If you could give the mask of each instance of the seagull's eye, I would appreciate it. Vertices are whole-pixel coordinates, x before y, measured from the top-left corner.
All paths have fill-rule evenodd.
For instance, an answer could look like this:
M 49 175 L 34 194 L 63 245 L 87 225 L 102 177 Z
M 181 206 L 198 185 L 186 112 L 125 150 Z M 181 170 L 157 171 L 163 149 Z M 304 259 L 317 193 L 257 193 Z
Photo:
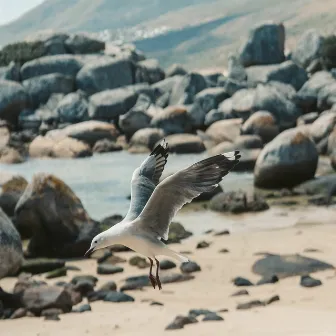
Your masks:
M 95 242 L 94 240 L 94 244 L 97 244 L 98 243 L 97 239 Z

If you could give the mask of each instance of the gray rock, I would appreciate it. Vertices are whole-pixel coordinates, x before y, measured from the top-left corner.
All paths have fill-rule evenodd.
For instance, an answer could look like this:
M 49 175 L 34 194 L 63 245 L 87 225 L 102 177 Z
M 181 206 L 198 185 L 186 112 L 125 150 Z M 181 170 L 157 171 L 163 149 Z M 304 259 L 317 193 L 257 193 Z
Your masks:
M 15 310 L 13 314 L 10 317 L 10 319 L 16 319 L 24 317 L 27 315 L 27 310 L 24 308 L 20 308 L 16 310 Z
M 305 257 L 298 254 L 292 255 L 284 255 L 268 254 L 268 255 L 257 261 L 253 264 L 252 269 L 253 272 L 260 275 L 264 278 L 270 277 L 275 274 L 280 279 L 301 275 L 305 275 L 311 273 L 330 269 L 334 269 L 334 266 L 316 259 L 310 258 Z
M 65 41 L 65 46 L 68 51 L 73 54 L 86 54 L 97 53 L 104 50 L 105 48 L 105 42 L 95 39 L 87 35 L 83 34 L 76 34 L 69 36 Z
M 97 266 L 97 273 L 100 274 L 106 275 L 107 274 L 113 274 L 123 272 L 124 270 L 122 267 L 108 264 L 102 263 Z
M 71 283 L 71 284 L 75 285 L 75 286 L 84 281 L 86 282 L 90 282 L 92 285 L 94 287 L 98 281 L 98 278 L 94 276 L 90 275 L 80 275 L 72 278 Z
M 201 267 L 195 262 L 191 261 L 187 262 L 185 262 L 180 265 L 180 269 L 182 273 L 188 273 L 188 274 L 196 272 L 201 271 Z
M 240 131 L 242 123 L 242 119 L 238 118 L 236 119 L 224 120 L 218 121 L 212 124 L 206 131 L 206 135 L 207 135 L 211 138 L 218 144 L 225 141 L 234 142 L 236 138 L 240 135 Z
M 322 284 L 321 280 L 317 279 L 314 278 L 308 275 L 303 275 L 302 277 L 301 275 L 300 285 L 303 287 L 311 288 L 314 287 L 321 286 Z
M 19 114 L 23 110 L 28 106 L 28 97 L 24 88 L 22 85 L 13 81 L 4 80 L 0 80 L 0 119 L 8 121 L 13 124 L 17 124 Z
M 225 113 L 217 109 L 214 109 L 205 115 L 204 121 L 204 125 L 208 127 L 214 123 L 218 121 L 226 119 Z
M 213 109 L 216 109 L 220 103 L 224 100 L 229 97 L 224 88 L 216 87 L 214 88 L 207 88 L 198 93 L 195 97 L 194 101 L 199 104 L 204 112 L 207 113 Z
M 219 315 L 213 312 L 207 314 L 203 317 L 202 321 L 222 321 L 225 319 Z
M 230 296 L 234 297 L 239 296 L 249 295 L 249 292 L 245 289 L 241 290 L 240 290 L 236 292 L 235 292 Z
M 187 113 L 188 113 L 190 117 L 190 121 L 192 128 L 192 129 L 196 129 L 203 128 L 204 122 L 206 117 L 206 113 L 203 109 L 199 102 L 195 102 L 193 105 L 189 105 L 185 106 L 187 109 Z
M 152 118 L 151 122 L 151 126 L 155 128 L 161 128 L 165 134 L 188 133 L 191 131 L 191 118 L 187 110 L 184 106 L 169 106 Z
M 148 59 L 141 61 L 136 64 L 135 75 L 135 83 L 140 83 L 145 82 L 151 84 L 153 84 L 162 80 L 165 78 L 165 74 L 163 70 L 161 69 L 157 60 L 155 59 Z
M 130 144 L 133 145 L 144 146 L 152 150 L 158 141 L 159 142 L 162 138 L 163 140 L 164 134 L 165 134 L 163 130 L 159 128 L 143 128 L 134 133 L 130 141 Z
M 115 89 L 103 91 L 95 94 L 90 97 L 89 117 L 93 119 L 104 120 L 113 120 L 117 118 L 121 115 L 129 111 L 135 104 L 138 98 L 138 94 L 128 87 Z
M 234 150 L 241 149 L 259 149 L 263 147 L 263 142 L 260 136 L 258 135 L 241 135 L 234 140 L 233 147 L 236 149 Z
M 56 110 L 59 116 L 60 122 L 67 123 L 75 123 L 85 121 L 88 119 L 88 102 L 84 96 L 77 92 L 75 93 L 71 93 L 65 96 L 59 103 Z
M 285 29 L 283 24 L 267 23 L 258 26 L 251 30 L 247 41 L 242 46 L 240 50 L 240 61 L 245 66 L 274 64 L 283 62 L 285 58 L 284 52 L 285 40 Z
M 122 292 L 115 292 L 111 291 L 104 297 L 104 301 L 109 302 L 113 302 L 117 303 L 124 302 L 134 302 L 135 300 L 133 297 Z
M 211 244 L 206 241 L 200 241 L 198 244 L 197 242 L 196 249 L 200 249 L 207 248 L 210 246 L 210 245 Z
M 277 275 L 273 275 L 269 277 L 265 277 L 259 280 L 256 285 L 258 286 L 261 285 L 267 284 L 271 284 L 275 283 L 279 281 L 279 277 L 278 279 Z
M 24 260 L 21 266 L 20 271 L 20 272 L 32 274 L 39 274 L 53 271 L 64 267 L 66 265 L 65 264 L 64 260 L 56 259 L 50 259 L 38 258 L 36 259 L 30 259 Z
M 174 321 L 169 324 L 165 329 L 166 330 L 172 330 L 183 329 L 185 325 L 190 324 L 196 323 L 198 322 L 197 319 L 191 316 L 184 316 L 178 315 L 174 320 Z
M 172 243 L 176 243 L 193 235 L 192 234 L 192 233 L 186 230 L 183 226 L 183 225 L 178 222 L 171 222 L 169 232 L 167 244 Z
M 296 129 L 290 129 L 282 133 L 264 147 L 257 160 L 254 172 L 255 181 L 255 185 L 264 188 L 277 188 L 292 187 L 301 183 L 314 177 L 317 168 L 318 158 L 318 153 L 315 145 L 313 141 L 301 131 Z
M 291 57 L 293 61 L 305 68 L 307 68 L 312 62 L 320 57 L 320 52 L 323 42 L 323 38 L 317 30 L 313 29 L 308 29 L 310 30 L 306 30 L 297 42 L 292 52 L 292 56 Z
M 243 310 L 252 309 L 257 307 L 261 307 L 265 306 L 265 302 L 258 300 L 254 300 L 244 303 L 242 303 L 238 304 L 236 309 L 239 310 Z
M 119 151 L 123 150 L 123 147 L 114 141 L 112 141 L 108 139 L 101 139 L 103 140 L 98 140 L 94 145 L 92 151 L 95 153 L 105 153 Z
M 276 121 L 274 117 L 270 112 L 266 111 L 258 111 L 251 115 L 245 122 L 242 127 L 242 134 L 251 134 L 260 136 L 263 142 L 263 143 L 267 143 L 274 139 L 279 133 L 279 128 Z
M 165 94 L 168 94 L 168 99 L 174 87 L 180 83 L 183 79 L 184 77 L 180 75 L 174 75 L 176 76 L 168 77 L 152 85 L 151 86 L 155 93 L 156 98 L 158 98 Z
M 227 68 L 228 74 L 228 78 L 239 81 L 244 81 L 247 79 L 247 75 L 246 71 L 244 67 L 241 63 L 239 59 L 239 58 L 232 54 L 230 54 L 228 58 L 228 70 Z
M 166 71 L 166 77 L 172 77 L 178 75 L 184 76 L 185 75 L 188 73 L 187 71 L 182 65 L 178 64 L 172 64 Z
M 334 125 L 333 131 L 329 134 L 328 138 L 327 147 L 327 154 L 329 154 L 329 155 L 336 151 L 336 128 Z
M 336 105 L 336 79 L 335 82 L 324 87 L 318 92 L 317 103 L 317 107 L 320 111 L 324 111 L 329 109 Z
M 218 86 L 220 87 L 224 87 L 225 90 L 229 96 L 233 96 L 236 92 L 240 90 L 249 88 L 253 87 L 253 83 L 249 83 L 246 81 L 239 81 L 231 78 L 221 77 L 220 77 L 218 81 Z
M 59 74 L 46 74 L 48 75 L 37 76 L 26 80 L 22 83 L 30 98 L 31 103 L 33 107 L 38 107 L 42 104 L 45 104 L 53 93 L 61 93 L 66 94 L 70 93 L 74 91 L 74 80 L 70 77 Z
M 204 151 L 205 151 L 205 147 L 202 141 L 197 135 L 189 134 L 175 134 L 165 137 L 165 138 L 169 145 L 169 152 L 174 153 L 180 154 L 195 153 L 200 153 Z
M 297 119 L 297 126 L 305 125 L 310 124 L 311 124 L 317 120 L 319 116 L 319 113 L 317 112 L 312 112 L 305 114 L 301 116 Z
M 76 79 L 77 85 L 78 88 L 90 94 L 96 93 L 105 90 L 109 90 L 118 88 L 124 86 L 133 84 L 133 67 L 131 62 L 122 59 L 116 60 L 107 60 L 103 60 L 86 64 L 79 72 Z
M 175 84 L 172 90 L 169 102 L 169 105 L 177 105 L 192 104 L 197 93 L 198 93 L 205 89 L 207 85 L 205 78 L 201 75 L 197 73 L 190 73 L 185 75 L 182 79 Z
M 66 76 L 71 77 L 75 77 L 79 71 L 83 66 L 83 63 L 76 56 L 68 55 L 56 55 L 54 56 L 45 56 L 28 62 L 23 65 L 21 69 L 21 74 L 22 80 L 29 79 L 33 77 L 39 76 L 56 73 Z
M 333 130 L 335 125 L 336 125 L 336 111 L 329 110 L 331 111 L 326 111 L 310 125 L 309 126 L 309 135 L 311 136 L 315 143 L 319 143 L 322 139 L 327 138 Z
M 108 282 L 101 286 L 99 290 L 102 291 L 115 291 L 117 290 L 117 286 L 115 282 L 113 281 L 108 281 Z
M 0 266 L 0 279 L 7 276 L 15 275 L 20 268 L 23 261 L 23 253 L 20 235 L 19 234 L 10 220 L 6 215 L 0 207 L 0 257 L 1 261 Z
M 12 61 L 6 66 L 0 67 L 0 79 L 3 80 L 7 80 L 19 82 L 21 80 L 20 71 L 20 66 L 14 62 Z
M 165 260 L 160 261 L 160 269 L 163 270 L 168 270 L 176 267 L 176 265 L 173 261 L 165 259 Z
M 308 75 L 304 69 L 296 64 L 292 61 L 287 61 L 278 65 L 254 66 L 250 67 L 246 69 L 249 82 L 260 82 L 265 83 L 271 81 L 275 81 L 280 82 L 291 85 L 297 90 L 301 89 L 301 88 L 308 79 Z
M 73 314 L 74 313 L 82 313 L 90 311 L 92 311 L 92 309 L 90 305 L 88 304 L 84 304 L 79 307 L 74 309 L 72 309 Z

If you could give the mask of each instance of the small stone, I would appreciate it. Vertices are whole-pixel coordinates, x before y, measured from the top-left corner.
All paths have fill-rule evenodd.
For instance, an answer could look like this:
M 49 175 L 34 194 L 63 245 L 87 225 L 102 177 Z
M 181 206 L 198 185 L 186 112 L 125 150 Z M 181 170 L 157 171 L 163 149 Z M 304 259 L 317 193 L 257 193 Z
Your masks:
M 124 271 L 124 269 L 122 267 L 113 265 L 105 264 L 99 264 L 97 268 L 97 273 L 101 275 L 105 275 L 119 273 Z
M 176 267 L 176 265 L 173 261 L 169 260 L 164 260 L 160 261 L 160 269 L 162 270 L 166 270 L 171 269 Z
M 224 248 L 220 250 L 219 253 L 229 253 L 229 250 L 225 248 Z
M 262 278 L 262 279 L 258 281 L 256 285 L 272 284 L 278 282 L 279 280 L 279 278 L 275 275 L 271 275 L 273 276 Z
M 229 309 L 225 308 L 218 310 L 219 313 L 225 313 L 229 312 Z
M 94 282 L 93 284 L 90 280 L 86 280 L 84 279 L 79 281 L 73 286 L 74 291 L 79 292 L 81 295 L 86 296 L 86 295 L 94 290 Z
M 108 251 L 105 251 L 104 255 L 100 257 L 97 259 L 97 263 L 104 263 L 107 259 L 113 255 L 111 251 L 107 250 Z
M 102 286 L 101 286 L 99 290 L 102 291 L 115 291 L 117 290 L 117 286 L 115 282 L 113 281 L 109 281 L 106 283 Z
M 62 267 L 62 268 L 57 269 L 53 271 L 47 273 L 45 277 L 47 278 L 45 279 L 51 279 L 63 276 L 66 276 L 67 274 L 67 269 L 66 267 Z
M 203 233 L 205 234 L 209 234 L 213 233 L 213 230 L 211 229 L 207 230 Z
M 80 276 L 75 276 L 71 281 L 72 284 L 76 285 L 79 281 L 86 280 L 92 282 L 94 286 L 95 286 L 98 281 L 98 278 L 94 277 L 96 276 L 88 275 L 78 275 Z
M 122 292 L 116 292 L 111 291 L 105 296 L 104 301 L 109 302 L 132 302 L 136 300 L 133 297 Z
M 213 314 L 214 312 L 207 309 L 192 309 L 190 310 L 188 315 L 196 318 L 197 317 L 201 315 L 204 315 Z
M 152 306 L 164 306 L 164 304 L 160 302 L 154 301 L 153 301 L 149 304 Z
M 202 241 L 197 244 L 196 249 L 206 248 L 210 246 L 210 243 L 209 243 L 205 241 Z
M 259 300 L 254 300 L 246 303 L 242 303 L 237 305 L 237 310 L 244 310 L 251 309 L 257 307 L 261 307 L 265 306 L 265 303 Z
M 234 285 L 239 287 L 244 286 L 253 286 L 253 283 L 247 279 L 242 277 L 236 277 L 233 281 Z
M 321 250 L 313 248 L 307 248 L 302 252 L 309 253 L 321 252 Z
M 79 307 L 72 310 L 73 313 L 80 313 L 87 312 L 92 310 L 90 305 L 88 304 L 84 304 Z
M 190 261 L 189 262 L 185 262 L 181 264 L 180 269 L 182 273 L 191 273 L 199 271 L 201 271 L 201 268 L 196 262 Z
M 150 266 L 146 259 L 142 257 L 138 256 L 132 256 L 134 257 L 130 258 L 129 263 L 130 265 L 135 266 L 141 269 L 146 268 Z
M 60 317 L 57 315 L 51 315 L 49 316 L 45 316 L 44 320 L 49 321 L 60 321 Z
M 247 290 L 243 289 L 244 290 L 240 290 L 236 292 L 231 295 L 232 297 L 239 296 L 249 295 L 249 292 Z
M 79 267 L 71 265 L 68 265 L 64 267 L 69 271 L 81 271 L 81 269 Z
M 220 316 L 215 313 L 208 313 L 210 314 L 206 314 L 202 320 L 203 321 L 223 321 L 224 319 Z
M 268 305 L 280 300 L 280 297 L 277 295 L 274 296 L 264 302 L 266 303 L 264 304 Z
M 231 233 L 227 230 L 224 230 L 222 231 L 217 232 L 213 235 L 215 236 L 219 236 L 228 235 Z
M 300 285 L 303 287 L 311 288 L 314 287 L 322 285 L 322 284 L 321 280 L 317 279 L 314 278 L 309 275 L 303 275 L 305 276 L 301 276 Z
M 189 316 L 185 316 L 177 315 L 173 322 L 168 325 L 165 329 L 166 330 L 171 330 L 182 329 L 185 325 L 199 322 L 193 317 Z

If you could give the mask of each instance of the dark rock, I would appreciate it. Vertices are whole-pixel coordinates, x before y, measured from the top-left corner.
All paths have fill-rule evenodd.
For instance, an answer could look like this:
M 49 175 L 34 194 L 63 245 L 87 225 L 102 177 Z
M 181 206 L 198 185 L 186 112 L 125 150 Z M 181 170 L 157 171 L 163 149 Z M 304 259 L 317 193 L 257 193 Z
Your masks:
M 183 226 L 183 225 L 177 222 L 171 222 L 169 232 L 167 244 L 172 243 L 180 242 L 180 240 L 185 239 L 193 235 L 192 234 L 192 233 L 186 230 Z
M 182 273 L 192 273 L 196 272 L 201 271 L 201 268 L 196 262 L 190 261 L 189 262 L 185 262 L 180 265 L 180 269 Z
M 95 285 L 95 283 L 87 279 L 86 281 L 85 279 L 79 281 L 74 285 L 73 286 L 73 290 L 80 293 L 83 296 L 87 296 L 89 292 L 90 293 L 93 292 Z
M 183 329 L 185 325 L 199 322 L 194 317 L 190 316 L 184 316 L 178 315 L 174 320 L 174 321 L 169 324 L 165 329 L 166 330 L 172 330 Z
M 200 249 L 209 247 L 210 245 L 211 244 L 205 241 L 202 241 L 198 243 L 196 247 L 196 249 Z
M 246 71 L 244 67 L 241 63 L 239 59 L 234 55 L 233 54 L 229 54 L 228 61 L 228 70 L 227 68 L 228 75 L 227 73 L 228 78 L 239 81 L 244 81 L 247 79 L 247 75 Z
M 315 145 L 312 140 L 301 131 L 296 129 L 291 129 L 281 133 L 272 141 L 266 145 L 258 157 L 255 168 L 254 173 L 255 180 L 254 181 L 255 185 L 262 188 L 277 188 L 292 187 L 301 183 L 314 177 L 317 168 L 318 158 L 318 153 Z
M 66 267 L 62 267 L 62 268 L 57 269 L 47 273 L 45 277 L 47 278 L 45 279 L 51 279 L 63 276 L 66 276 L 67 274 L 67 269 Z
M 71 77 L 75 77 L 81 68 L 82 68 L 83 64 L 77 57 L 70 55 L 56 55 L 54 56 L 47 56 L 36 59 L 28 62 L 23 65 L 21 69 L 21 74 L 22 80 L 29 79 L 33 77 L 57 73 L 62 75 Z
M 233 281 L 234 285 L 239 287 L 246 286 L 254 286 L 254 284 L 252 282 L 245 278 L 241 277 L 236 277 Z
M 26 316 L 27 312 L 28 311 L 24 308 L 20 308 L 16 310 L 15 310 L 13 314 L 10 317 L 10 319 L 16 319 L 21 318 Z
M 122 146 L 113 141 L 106 139 L 101 139 L 103 140 L 98 140 L 95 144 L 93 148 L 93 152 L 96 153 L 104 153 L 111 152 L 120 151 L 123 149 Z
M 14 295 L 17 294 L 21 294 L 27 289 L 33 287 L 38 287 L 42 286 L 47 285 L 46 282 L 42 281 L 35 280 L 31 278 L 31 274 L 25 273 L 21 273 L 18 278 L 18 280 L 15 285 L 13 291 Z
M 234 297 L 239 296 L 249 295 L 249 292 L 247 290 L 243 289 L 244 290 L 240 290 L 236 292 L 235 292 L 230 296 Z
M 169 145 L 169 152 L 174 153 L 181 154 L 196 153 L 200 153 L 204 151 L 205 151 L 205 147 L 201 139 L 197 135 L 189 134 L 173 134 L 166 137 L 165 138 L 167 142 Z
M 170 273 L 172 274 L 165 274 L 160 277 L 161 281 L 162 284 L 177 283 L 187 281 L 194 279 L 194 276 L 190 274 Z M 185 272 L 183 273 L 187 273 L 189 272 Z
M 144 146 L 152 150 L 154 147 L 164 136 L 165 135 L 163 130 L 158 128 L 145 128 L 139 130 L 133 134 L 132 138 L 130 140 L 130 144 L 133 145 L 139 145 Z
M 74 81 L 71 77 L 55 73 L 50 74 L 39 76 L 34 77 L 23 81 L 23 85 L 30 98 L 30 101 L 33 107 L 38 107 L 41 105 L 46 103 L 53 93 L 59 93 L 68 94 L 74 91 Z
M 46 174 L 36 174 L 21 197 L 16 207 L 15 213 L 17 226 L 30 226 L 34 221 L 33 236 L 29 243 L 27 250 L 27 254 L 31 257 L 46 257 L 50 258 L 55 257 L 65 258 L 70 257 L 82 257 L 90 244 L 93 237 L 99 233 L 99 225 L 88 216 L 80 200 L 66 184 L 55 176 Z
M 253 272 L 260 275 L 264 278 L 269 278 L 275 274 L 279 279 L 300 275 L 305 275 L 309 273 L 330 269 L 334 269 L 334 266 L 324 262 L 315 259 L 304 257 L 298 254 L 294 255 L 276 255 L 270 254 L 255 262 L 252 267 Z
M 208 314 L 207 314 L 203 317 L 202 321 L 223 321 L 224 319 L 220 316 L 217 314 L 213 312 Z
M 104 297 L 104 301 L 109 302 L 133 302 L 136 300 L 131 296 L 130 296 L 122 292 L 115 292 L 111 291 Z
M 74 309 L 72 309 L 73 314 L 74 313 L 82 313 L 90 311 L 92 311 L 90 304 L 84 304 L 79 307 Z
M 35 314 L 39 315 L 44 309 L 54 308 L 62 310 L 65 313 L 71 311 L 72 305 L 70 294 L 64 289 L 60 287 L 54 286 L 42 286 L 38 287 L 32 287 L 25 290 L 22 297 L 23 306 Z
M 273 296 L 267 300 L 265 300 L 265 304 L 267 305 L 271 304 L 280 300 L 280 297 L 278 295 L 274 295 L 276 296 Z
M 246 43 L 242 45 L 240 52 L 240 61 L 245 66 L 274 64 L 283 62 L 285 58 L 284 52 L 285 40 L 285 29 L 283 24 L 267 23 L 258 26 L 250 31 L 249 37 Z
M 164 304 L 160 302 L 154 301 L 153 300 L 150 304 L 150 306 L 164 306 Z
M 90 94 L 91 94 L 105 90 L 115 89 L 124 86 L 133 84 L 133 71 L 131 62 L 123 59 L 111 60 L 104 59 L 96 62 L 92 62 L 85 65 L 79 72 L 76 79 L 77 85 L 78 88 Z
M 217 236 L 230 235 L 230 231 L 228 230 L 224 230 L 216 232 L 215 231 L 214 236 Z
M 48 317 L 58 316 L 59 315 L 63 313 L 64 312 L 60 309 L 54 308 L 48 308 L 50 309 L 45 309 L 41 312 L 41 316 Z
M 220 250 L 219 249 L 219 253 L 229 253 L 230 251 L 228 249 L 224 248 Z
M 259 149 L 263 147 L 263 142 L 260 136 L 258 135 L 242 135 L 238 137 L 237 137 L 234 142 L 233 145 L 235 148 L 236 149 Z
M 147 59 L 142 61 L 141 61 L 136 64 L 135 75 L 135 83 L 139 83 L 144 82 L 151 84 L 158 82 L 164 79 L 165 75 L 164 71 L 160 68 L 158 61 L 155 59 Z
M 100 291 L 115 291 L 117 290 L 117 286 L 115 282 L 113 281 L 108 281 L 108 282 L 101 286 L 99 290 Z
M 160 261 L 160 269 L 162 270 L 166 270 L 171 269 L 176 267 L 176 265 L 173 261 L 165 259 L 165 260 Z
M 105 48 L 105 42 L 95 39 L 87 35 L 83 34 L 76 34 L 69 36 L 65 41 L 65 46 L 68 51 L 73 54 L 90 54 L 97 53 L 104 50 Z
M 69 123 L 76 123 L 88 120 L 88 103 L 85 97 L 77 92 L 75 93 L 71 93 L 65 96 L 59 103 L 56 110 L 59 116 L 60 122 Z
M 292 56 L 291 57 L 293 61 L 305 68 L 307 68 L 312 62 L 320 57 L 320 53 L 323 41 L 323 38 L 316 29 L 310 29 L 306 30 L 297 42 L 292 52 Z
M 204 315 L 213 314 L 214 312 L 207 309 L 191 309 L 189 312 L 188 316 L 194 317 L 197 318 L 199 316 Z
M 182 77 L 174 86 L 172 90 L 169 102 L 169 105 L 177 105 L 192 104 L 194 100 L 196 94 L 200 92 L 206 88 L 207 84 L 205 78 L 201 75 L 197 73 L 189 73 Z
M 20 66 L 16 63 L 12 61 L 7 65 L 9 66 L 0 67 L 0 79 L 6 80 L 19 82 L 21 80 L 20 73 Z
M 220 103 L 229 97 L 229 96 L 224 88 L 218 87 L 214 87 L 216 88 L 207 88 L 199 92 L 195 97 L 194 102 L 199 104 L 201 108 L 205 113 L 206 114 L 213 109 L 216 109 Z
M 16 126 L 20 112 L 28 106 L 28 97 L 26 92 L 23 86 L 17 82 L 6 80 L 0 80 L 0 119 L 5 120 Z
M 332 84 L 330 84 L 321 89 L 318 93 L 317 102 L 317 107 L 319 111 L 324 111 L 333 107 L 336 103 L 336 81 Z
M 113 274 L 122 272 L 125 270 L 121 267 L 103 263 L 104 264 L 99 264 L 97 268 L 97 273 L 100 274 L 104 275 L 107 274 Z
M 308 275 L 302 275 L 301 277 L 300 284 L 302 287 L 313 288 L 311 287 L 321 286 L 322 284 L 321 280 L 317 279 L 314 278 Z
M 0 207 L 0 209 L 0 267 L 0 279 L 7 276 L 15 275 L 20 268 L 23 261 L 23 255 L 21 239 L 19 234 L 10 220 Z
M 335 111 L 329 110 L 331 111 L 326 111 L 315 121 L 310 125 L 309 126 L 309 135 L 311 136 L 315 143 L 318 143 L 329 136 L 333 130 L 336 124 L 336 111 Z
M 305 125 L 310 124 L 311 124 L 318 119 L 319 115 L 319 113 L 317 112 L 312 112 L 308 113 L 299 117 L 297 120 L 297 126 Z
M 243 310 L 252 309 L 257 307 L 261 307 L 265 306 L 265 302 L 263 302 L 259 300 L 253 300 L 246 303 L 244 303 L 238 304 L 236 309 L 239 310 Z
M 149 264 L 145 258 L 138 256 L 134 256 L 130 258 L 129 263 L 130 265 L 135 266 L 141 269 L 149 267 Z
M 273 275 L 270 277 L 263 278 L 256 283 L 256 285 L 272 284 L 278 282 L 279 280 L 279 278 L 275 275 Z
M 225 141 L 234 142 L 236 138 L 240 135 L 240 131 L 242 123 L 242 119 L 233 119 L 229 120 L 224 120 L 218 121 L 212 124 L 206 131 L 206 135 L 213 139 L 215 143 L 219 144 Z
M 183 76 L 187 74 L 187 70 L 185 70 L 183 66 L 179 64 L 172 64 L 166 71 L 166 77 L 172 77 L 178 75 L 179 75 Z

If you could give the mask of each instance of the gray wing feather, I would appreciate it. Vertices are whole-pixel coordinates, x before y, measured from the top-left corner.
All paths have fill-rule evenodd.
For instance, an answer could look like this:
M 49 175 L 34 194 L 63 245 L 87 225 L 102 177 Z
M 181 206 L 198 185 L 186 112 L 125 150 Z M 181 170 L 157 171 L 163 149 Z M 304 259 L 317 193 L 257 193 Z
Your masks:
M 140 220 L 139 225 L 146 231 L 150 230 L 152 234 L 156 235 L 159 238 L 168 239 L 169 225 L 176 213 L 181 209 L 184 204 L 189 203 L 203 192 L 208 192 L 214 189 L 222 179 L 239 161 L 240 156 L 238 151 L 236 151 L 211 157 L 201 161 L 164 179 L 155 189 L 139 217 Z
M 140 167 L 135 170 L 132 177 L 131 188 L 131 201 L 129 209 L 127 214 L 124 219 L 126 221 L 131 221 L 137 218 L 142 211 L 154 190 L 158 183 L 164 169 L 164 167 L 167 161 L 168 153 L 168 144 L 163 140 L 152 152 L 141 165 Z

